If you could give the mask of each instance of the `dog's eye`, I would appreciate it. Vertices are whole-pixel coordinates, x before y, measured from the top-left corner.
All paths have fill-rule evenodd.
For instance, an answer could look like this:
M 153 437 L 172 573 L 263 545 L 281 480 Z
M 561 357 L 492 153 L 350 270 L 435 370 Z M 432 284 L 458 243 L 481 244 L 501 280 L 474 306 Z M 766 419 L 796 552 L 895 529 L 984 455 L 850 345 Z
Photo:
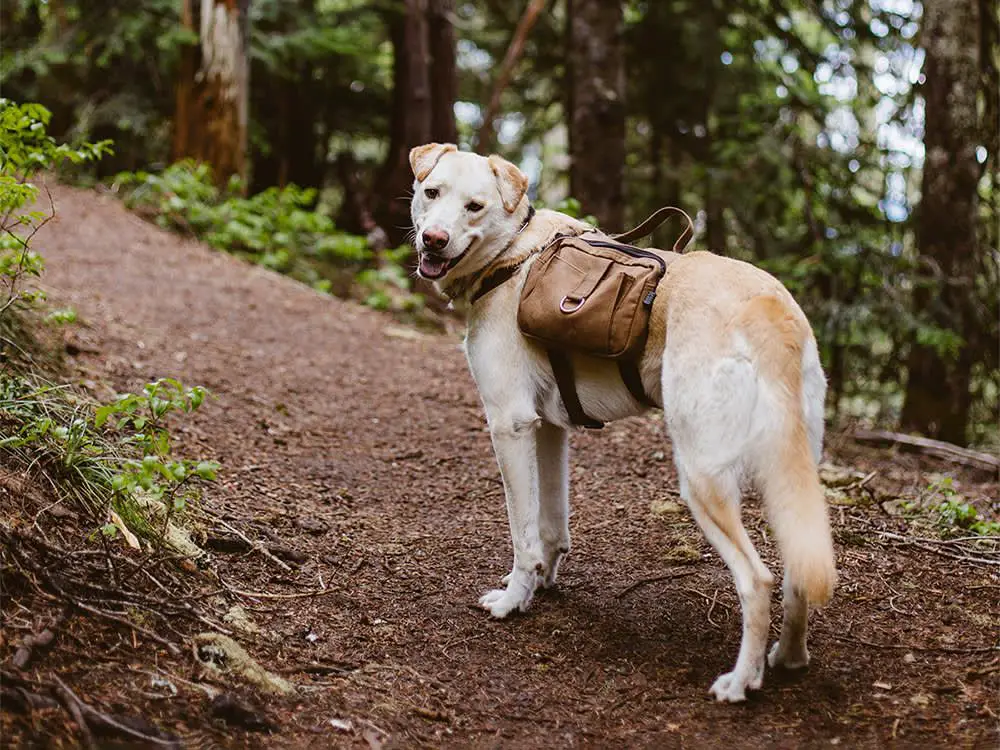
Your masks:
M 432 200 L 438 197 L 439 193 L 439 189 L 430 188 L 424 189 L 424 194 L 427 198 Z
M 473 201 L 471 201 L 465 205 L 465 209 L 471 212 L 475 213 L 480 211 L 484 208 L 483 204 Z

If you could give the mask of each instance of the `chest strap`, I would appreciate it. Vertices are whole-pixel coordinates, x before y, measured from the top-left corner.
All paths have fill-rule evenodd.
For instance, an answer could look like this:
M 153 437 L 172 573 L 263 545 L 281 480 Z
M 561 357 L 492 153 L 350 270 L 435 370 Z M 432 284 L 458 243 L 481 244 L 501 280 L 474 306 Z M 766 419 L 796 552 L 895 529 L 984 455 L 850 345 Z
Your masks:
M 565 351 L 549 347 L 547 354 L 560 395 L 572 425 L 580 426 L 591 429 L 600 429 L 604 427 L 604 423 L 587 415 L 583 408 L 576 388 L 571 359 Z M 659 406 L 647 394 L 642 384 L 637 359 L 623 358 L 618 360 L 619 374 L 630 393 L 638 402 L 646 406 L 655 408 Z

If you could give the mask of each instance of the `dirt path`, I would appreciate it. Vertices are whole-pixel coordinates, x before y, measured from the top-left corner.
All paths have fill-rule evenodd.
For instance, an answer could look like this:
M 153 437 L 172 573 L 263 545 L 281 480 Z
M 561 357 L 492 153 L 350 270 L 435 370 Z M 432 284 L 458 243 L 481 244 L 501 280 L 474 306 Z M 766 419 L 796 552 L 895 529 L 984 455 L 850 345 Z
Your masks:
M 245 645 L 264 662 L 304 687 L 294 700 L 270 703 L 281 730 L 271 735 L 227 733 L 231 744 L 258 747 L 808 747 L 996 747 L 998 665 L 996 643 L 1000 588 L 992 569 L 958 562 L 914 547 L 887 547 L 868 531 L 891 521 L 874 511 L 842 506 L 835 515 L 841 583 L 832 605 L 813 616 L 812 667 L 802 676 L 767 675 L 764 689 L 743 706 L 715 705 L 706 688 L 735 658 L 739 635 L 738 607 L 727 572 L 696 531 L 686 512 L 653 501 L 677 501 L 676 482 L 658 418 L 635 419 L 574 437 L 573 548 L 557 592 L 538 597 L 529 616 L 493 623 L 470 605 L 510 567 L 502 491 L 479 404 L 456 337 L 426 335 L 398 327 L 389 317 L 321 295 L 284 278 L 156 229 L 130 214 L 111 198 L 61 187 L 53 190 L 59 215 L 39 239 L 53 296 L 75 307 L 88 326 L 80 330 L 80 366 L 124 389 L 166 375 L 209 387 L 216 396 L 181 433 L 182 451 L 221 460 L 225 470 L 205 501 L 249 533 L 268 533 L 303 556 L 291 575 L 256 555 L 216 555 L 219 573 L 246 590 L 288 594 L 326 585 L 330 593 L 314 598 L 245 600 L 263 635 Z M 195 732 L 206 720 L 192 698 L 184 712 L 135 695 L 115 664 L 80 663 L 67 679 L 89 680 L 105 699 L 134 703 L 152 720 Z M 750 502 L 750 531 L 773 570 L 776 557 Z M 295 670 L 314 662 L 346 664 L 345 674 L 314 675 Z M 902 471 L 891 480 L 912 491 L 924 480 Z M 351 721 L 349 730 L 333 727 L 329 720 Z

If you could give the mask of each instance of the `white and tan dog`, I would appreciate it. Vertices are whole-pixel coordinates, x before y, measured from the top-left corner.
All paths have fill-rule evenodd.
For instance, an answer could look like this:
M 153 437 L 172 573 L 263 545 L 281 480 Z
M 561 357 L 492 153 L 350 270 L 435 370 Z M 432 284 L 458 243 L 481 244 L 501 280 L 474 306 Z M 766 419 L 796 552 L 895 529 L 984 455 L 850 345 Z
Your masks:
M 825 382 L 809 322 L 790 294 L 775 278 L 749 264 L 703 252 L 692 252 L 671 263 L 659 287 L 640 369 L 644 388 L 663 408 L 684 499 L 704 533 L 732 572 L 742 607 L 744 632 L 735 668 L 715 680 L 710 692 L 720 701 L 743 701 L 747 690 L 762 686 L 773 578 L 756 551 L 740 519 L 741 487 L 746 480 L 759 488 L 784 560 L 783 623 L 780 638 L 767 656 L 771 666 L 802 667 L 809 663 L 806 642 L 808 607 L 828 601 L 837 575 L 824 495 L 816 472 L 822 444 Z M 516 317 L 520 292 L 533 255 L 558 232 L 578 233 L 588 227 L 571 217 L 544 209 L 532 215 L 526 193 L 528 178 L 514 165 L 494 155 L 488 158 L 458 151 L 452 144 L 427 144 L 409 153 L 415 179 L 411 211 L 420 261 L 418 272 L 467 309 L 466 353 L 481 396 L 504 485 L 514 553 L 513 567 L 500 588 L 486 593 L 478 603 L 498 619 L 528 607 L 537 587 L 555 584 L 559 563 L 570 547 L 568 520 L 568 418 L 545 351 L 519 333 Z M 573 355 L 577 389 L 586 414 L 604 422 L 644 411 L 624 385 L 614 362 Z M 469 305 L 479 285 L 494 269 L 528 258 L 512 278 Z

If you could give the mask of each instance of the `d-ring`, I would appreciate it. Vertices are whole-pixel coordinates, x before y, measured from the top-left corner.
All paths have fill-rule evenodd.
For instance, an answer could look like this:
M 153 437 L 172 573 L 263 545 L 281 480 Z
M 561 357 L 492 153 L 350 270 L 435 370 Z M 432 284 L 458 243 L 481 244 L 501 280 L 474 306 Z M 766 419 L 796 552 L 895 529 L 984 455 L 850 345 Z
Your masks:
M 567 314 L 575 312 L 581 308 L 586 301 L 587 297 L 573 298 L 567 295 L 560 302 L 559 308 L 562 312 Z M 576 302 L 575 306 L 567 307 L 567 301 Z

